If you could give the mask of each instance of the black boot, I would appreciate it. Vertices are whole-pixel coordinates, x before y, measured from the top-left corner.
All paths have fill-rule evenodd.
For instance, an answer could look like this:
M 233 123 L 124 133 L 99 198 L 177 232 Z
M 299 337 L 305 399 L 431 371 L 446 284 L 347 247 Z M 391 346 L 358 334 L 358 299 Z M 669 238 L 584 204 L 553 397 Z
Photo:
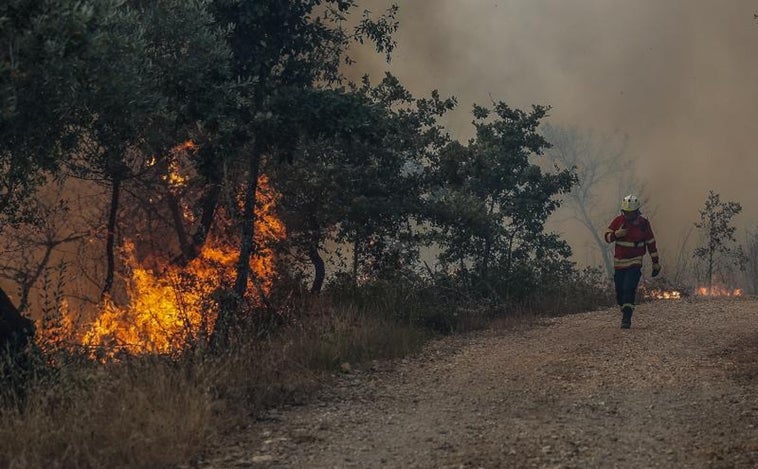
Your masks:
M 631 321 L 633 309 L 629 307 L 626 307 L 622 309 L 622 315 L 621 328 L 624 329 L 629 329 L 631 326 Z

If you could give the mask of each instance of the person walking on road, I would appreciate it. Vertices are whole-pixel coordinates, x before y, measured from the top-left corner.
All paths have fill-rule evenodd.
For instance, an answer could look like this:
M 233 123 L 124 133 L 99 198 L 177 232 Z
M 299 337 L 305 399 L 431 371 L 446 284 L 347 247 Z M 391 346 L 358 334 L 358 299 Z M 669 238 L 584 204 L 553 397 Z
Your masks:
M 614 262 L 614 279 L 617 302 L 621 309 L 622 316 L 621 329 L 627 329 L 631 328 L 631 320 L 635 305 L 636 292 L 641 275 L 644 253 L 649 252 L 652 262 L 652 277 L 656 277 L 660 272 L 661 268 L 653 231 L 649 221 L 640 214 L 640 201 L 638 197 L 630 194 L 624 197 L 621 202 L 621 214 L 612 220 L 604 236 L 607 243 L 615 243 Z

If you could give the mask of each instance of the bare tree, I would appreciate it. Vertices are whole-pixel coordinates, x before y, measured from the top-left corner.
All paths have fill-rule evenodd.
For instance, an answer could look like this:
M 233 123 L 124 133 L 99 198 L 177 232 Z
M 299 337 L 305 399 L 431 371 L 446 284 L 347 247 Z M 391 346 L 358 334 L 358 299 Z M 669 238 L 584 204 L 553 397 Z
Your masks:
M 68 206 L 62 196 L 63 186 L 48 188 L 48 200 L 37 199 L 35 209 L 37 216 L 34 224 L 23 224 L 7 228 L 0 240 L 0 280 L 17 285 L 19 296 L 17 309 L 20 313 L 26 311 L 32 302 L 32 291 L 49 268 L 57 250 L 66 244 L 80 242 L 90 236 L 92 232 L 73 227 L 70 221 Z
M 618 202 L 626 193 L 636 193 L 644 202 L 642 187 L 635 177 L 633 163 L 626 155 L 627 139 L 626 135 L 614 134 L 595 135 L 592 131 L 584 131 L 574 127 L 553 126 L 548 124 L 543 127 L 543 135 L 552 146 L 544 152 L 551 163 L 565 169 L 574 168 L 579 181 L 566 197 L 565 207 L 571 211 L 571 217 L 587 229 L 600 253 L 605 269 L 609 276 L 613 274 L 613 254 L 611 248 L 604 240 L 602 236 L 606 223 L 618 209 Z
M 752 295 L 758 295 L 758 227 L 753 231 L 747 231 L 746 236 L 745 250 L 746 260 L 745 267 L 748 284 Z
M 689 226 L 681 231 L 681 235 L 678 237 L 679 241 L 676 257 L 667 269 L 668 272 L 667 277 L 673 286 L 679 286 L 687 284 L 692 278 L 687 274 L 691 272 L 692 264 L 691 266 L 692 256 L 690 255 L 691 249 L 691 245 L 690 240 L 695 226 Z

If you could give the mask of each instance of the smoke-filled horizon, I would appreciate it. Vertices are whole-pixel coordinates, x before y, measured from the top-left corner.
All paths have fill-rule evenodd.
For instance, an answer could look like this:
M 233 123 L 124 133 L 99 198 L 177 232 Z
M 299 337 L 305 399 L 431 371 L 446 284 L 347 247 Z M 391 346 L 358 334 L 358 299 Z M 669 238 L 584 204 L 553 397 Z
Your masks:
M 558 0 L 416 0 L 400 2 L 398 44 L 389 65 L 376 56 L 361 56 L 357 69 L 378 77 L 385 69 L 393 73 L 417 96 L 437 88 L 443 96 L 456 96 L 460 107 L 443 121 L 452 135 L 463 140 L 472 136 L 470 106 L 500 100 L 523 109 L 537 103 L 552 106 L 549 123 L 608 134 L 620 131 L 629 137 L 626 155 L 634 161 L 635 175 L 644 187 L 651 206 L 643 208 L 650 216 L 662 249 L 663 263 L 674 257 L 682 236 L 694 223 L 710 189 L 726 200 L 741 202 L 744 211 L 735 220 L 741 228 L 754 228 L 758 222 L 758 159 L 753 157 L 753 140 L 758 131 L 758 62 L 753 58 L 758 42 L 757 3 L 745 0 L 718 2 L 703 0 L 684 1 Z M 572 243 L 578 261 L 586 260 L 581 232 L 567 225 L 558 227 Z M 361 5 L 377 14 L 384 10 L 392 0 L 363 0 Z

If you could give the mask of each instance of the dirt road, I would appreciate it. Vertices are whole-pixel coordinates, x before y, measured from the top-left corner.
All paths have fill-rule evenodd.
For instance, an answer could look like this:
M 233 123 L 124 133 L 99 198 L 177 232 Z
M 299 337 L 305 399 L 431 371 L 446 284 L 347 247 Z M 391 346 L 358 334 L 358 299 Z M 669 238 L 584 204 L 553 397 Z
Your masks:
M 378 369 L 346 374 L 308 405 L 272 412 L 266 421 L 256 423 L 242 442 L 207 462 L 207 467 L 625 467 L 758 467 L 758 300 L 729 300 L 656 302 L 638 306 L 631 331 L 618 329 L 619 316 L 614 309 L 552 319 L 514 330 L 491 331 L 436 341 L 420 356 Z

